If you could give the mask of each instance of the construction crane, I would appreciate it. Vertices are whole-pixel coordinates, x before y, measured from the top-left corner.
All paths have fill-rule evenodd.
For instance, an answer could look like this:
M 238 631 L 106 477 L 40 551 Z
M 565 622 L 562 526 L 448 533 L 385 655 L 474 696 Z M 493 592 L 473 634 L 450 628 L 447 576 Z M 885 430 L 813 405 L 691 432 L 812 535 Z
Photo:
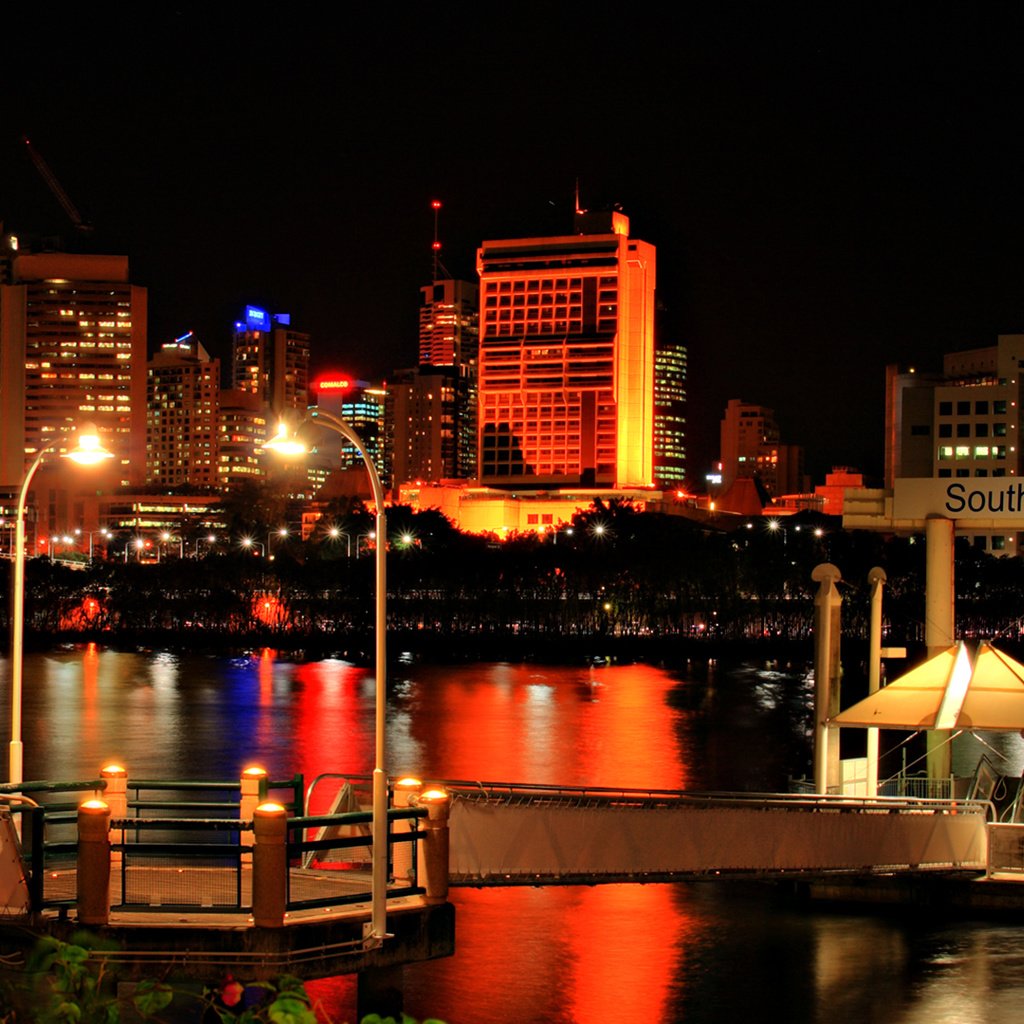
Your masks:
M 23 136 L 22 140 L 25 144 L 29 155 L 39 173 L 71 221 L 76 230 L 84 235 L 93 232 L 93 226 L 85 221 L 76 207 L 45 160 L 32 144 L 28 136 Z

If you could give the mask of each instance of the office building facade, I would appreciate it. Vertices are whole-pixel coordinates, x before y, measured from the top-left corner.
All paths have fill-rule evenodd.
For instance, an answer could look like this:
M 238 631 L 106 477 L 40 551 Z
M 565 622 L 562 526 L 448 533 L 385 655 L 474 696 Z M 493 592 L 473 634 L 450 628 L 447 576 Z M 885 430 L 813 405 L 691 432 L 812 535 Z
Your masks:
M 654 391 L 654 476 L 656 484 L 664 490 L 683 487 L 686 477 L 686 402 L 687 348 L 680 343 L 658 342 L 655 348 Z
M 130 283 L 127 257 L 54 253 L 16 255 L 10 262 L 10 283 L 0 286 L 0 486 L 16 486 L 36 454 L 65 431 L 87 421 L 94 423 L 105 445 L 116 455 L 92 485 L 103 488 L 140 485 L 146 477 L 146 289 Z
M 944 356 L 941 374 L 927 374 L 890 365 L 886 372 L 886 487 L 892 487 L 895 480 L 906 477 L 952 479 L 1018 477 L 1022 471 L 1020 444 L 1021 404 L 1024 399 L 1024 334 L 999 335 L 996 345 L 951 353 Z M 978 530 L 972 543 L 995 554 L 1017 554 L 1020 535 Z
M 628 219 L 619 213 L 576 215 L 575 234 L 558 237 L 484 241 L 477 254 L 481 301 L 478 411 L 479 479 L 483 485 L 544 487 L 576 485 L 619 488 L 653 485 L 653 414 L 655 247 L 630 237 Z
M 289 314 L 272 314 L 258 307 L 247 305 L 243 320 L 236 321 L 232 341 L 232 360 L 231 387 L 255 396 L 264 408 L 269 419 L 276 421 L 283 417 L 302 418 L 309 404 L 310 335 L 292 329 Z

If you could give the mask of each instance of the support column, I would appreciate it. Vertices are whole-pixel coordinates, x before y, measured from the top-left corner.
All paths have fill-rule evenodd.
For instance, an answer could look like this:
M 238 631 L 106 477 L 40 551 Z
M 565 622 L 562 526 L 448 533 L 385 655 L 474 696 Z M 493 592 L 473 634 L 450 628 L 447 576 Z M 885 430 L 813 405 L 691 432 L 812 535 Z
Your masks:
M 409 842 L 392 842 L 392 873 L 396 883 L 411 883 L 413 876 L 413 844 Z M 418 778 L 404 777 L 394 784 L 393 804 L 395 808 L 406 809 L 415 803 L 423 784 Z M 413 819 L 398 819 L 393 822 L 392 831 L 394 836 L 410 834 L 412 830 Z
M 360 1020 L 369 1015 L 376 1014 L 383 1019 L 389 1017 L 401 1020 L 404 1001 L 404 971 L 401 965 L 386 967 L 369 968 L 359 972 L 357 983 L 357 999 L 356 1018 Z
M 955 521 L 936 516 L 926 519 L 926 574 L 925 641 L 928 659 L 954 645 L 955 623 L 954 539 Z M 927 751 L 927 770 L 929 780 L 948 779 L 952 773 L 950 732 L 946 730 L 934 730 L 926 733 Z
M 426 891 L 424 901 L 428 904 L 438 904 L 447 902 L 449 885 L 449 820 L 451 797 L 445 789 L 433 788 L 421 793 L 417 802 L 428 809 L 428 817 L 423 824 L 421 875 L 423 885 Z
M 254 924 L 260 927 L 283 928 L 286 908 L 288 875 L 287 846 L 287 814 L 285 808 L 277 803 L 268 802 L 256 807 L 254 814 L 254 835 L 252 897 Z
M 254 820 L 256 809 L 265 795 L 265 782 L 268 774 L 262 767 L 251 766 L 244 769 L 240 778 L 240 795 L 239 818 L 244 821 Z M 239 844 L 243 847 L 242 864 L 252 864 L 252 852 L 248 849 L 254 845 L 254 831 L 242 830 L 239 835 Z
M 839 680 L 840 668 L 840 613 L 842 600 L 836 586 L 842 577 L 839 569 L 830 563 L 821 563 L 812 571 L 812 580 L 820 584 L 815 599 L 815 746 L 814 775 L 815 791 L 823 795 L 840 784 L 839 746 L 837 741 L 830 744 L 827 719 L 838 712 L 840 692 Z
M 104 793 L 104 799 L 110 810 L 110 819 L 124 819 L 128 816 L 127 793 L 127 770 L 118 764 L 108 764 L 101 769 L 101 776 L 106 782 Z M 120 846 L 124 841 L 124 830 L 114 828 L 109 834 L 111 846 Z M 112 850 L 111 859 L 113 865 L 120 866 L 122 859 L 121 850 Z
M 104 801 L 95 799 L 84 802 L 79 806 L 78 813 L 77 910 L 79 924 L 94 926 L 103 926 L 109 924 L 110 904 L 110 874 L 111 866 L 109 833 L 110 809 Z
M 869 695 L 876 693 L 880 687 L 881 665 L 882 611 L 882 594 L 887 575 L 881 567 L 874 567 L 869 571 L 868 580 L 871 590 L 868 671 L 868 687 Z M 878 795 L 879 732 L 878 728 L 868 728 L 867 733 L 867 796 L 873 797 Z

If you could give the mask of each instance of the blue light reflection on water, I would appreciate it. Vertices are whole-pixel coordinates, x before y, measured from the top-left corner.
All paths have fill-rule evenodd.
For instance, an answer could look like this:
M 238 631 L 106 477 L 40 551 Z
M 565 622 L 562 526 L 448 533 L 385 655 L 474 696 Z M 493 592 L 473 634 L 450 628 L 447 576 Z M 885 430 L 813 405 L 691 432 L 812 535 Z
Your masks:
M 456 891 L 460 949 L 452 960 L 406 969 L 409 1011 L 418 1017 L 438 1015 L 452 1024 L 492 1024 L 542 1020 L 565 1024 L 621 1019 L 717 1024 L 724 1021 L 859 1022 L 1008 1024 L 1020 1019 L 1024 996 L 1024 929 L 988 923 L 934 923 L 907 912 L 892 916 L 807 912 L 766 892 L 707 884 Z M 448 667 L 402 665 L 389 685 L 388 730 L 392 771 L 418 770 L 424 775 L 542 782 L 761 789 L 781 785 L 806 739 L 806 680 L 802 674 L 756 670 L 675 674 L 647 667 L 596 669 L 506 665 Z M 123 759 L 136 777 L 232 778 L 248 762 L 259 759 L 275 774 L 368 770 L 372 759 L 373 674 L 338 661 L 295 665 L 263 653 L 237 659 L 76 649 L 29 657 L 26 662 L 25 710 L 26 776 L 38 778 L 89 778 L 111 757 Z M 355 1019 L 352 980 L 332 979 L 312 986 L 334 1020 Z M 6 668 L 4 663 L 0 736 L 9 730 Z M 1011 759 L 1021 750 L 1018 737 L 998 741 Z

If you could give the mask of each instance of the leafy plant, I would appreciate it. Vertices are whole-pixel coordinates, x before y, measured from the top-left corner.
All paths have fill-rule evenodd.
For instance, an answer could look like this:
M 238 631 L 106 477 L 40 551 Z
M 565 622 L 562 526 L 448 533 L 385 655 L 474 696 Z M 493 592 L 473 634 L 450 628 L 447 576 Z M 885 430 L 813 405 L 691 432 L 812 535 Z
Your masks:
M 44 1024 L 120 1024 L 123 1012 L 130 1011 L 130 1019 L 153 1022 L 178 1020 L 182 999 L 201 1000 L 205 1013 L 203 1019 L 215 1019 L 224 1024 L 317 1024 L 318 1019 L 301 979 L 289 975 L 244 985 L 229 974 L 219 986 L 206 988 L 201 996 L 179 992 L 162 980 L 144 979 L 136 984 L 130 994 L 118 995 L 116 974 L 97 953 L 118 948 L 87 932 L 79 932 L 68 943 L 50 936 L 40 940 L 27 962 L 23 982 L 0 991 L 0 1024 L 11 1024 L 28 1019 Z M 403 1013 L 399 1019 L 372 1014 L 364 1016 L 360 1024 L 418 1024 L 413 1018 Z M 444 1024 L 431 1018 L 422 1024 Z

